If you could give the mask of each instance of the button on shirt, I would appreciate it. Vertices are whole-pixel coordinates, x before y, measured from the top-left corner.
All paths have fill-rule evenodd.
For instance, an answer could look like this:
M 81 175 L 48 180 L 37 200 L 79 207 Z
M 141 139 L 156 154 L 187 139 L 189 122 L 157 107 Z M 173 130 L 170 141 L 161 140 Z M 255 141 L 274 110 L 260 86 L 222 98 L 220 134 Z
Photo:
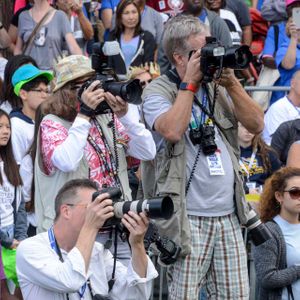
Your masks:
M 63 264 L 59 259 L 57 253 L 51 248 L 47 232 L 44 232 L 22 242 L 17 249 L 17 272 L 20 285 L 24 299 L 29 300 L 65 300 L 68 292 L 70 300 L 79 300 L 81 296 L 76 292 L 84 285 L 89 277 L 92 289 L 95 294 L 108 295 L 108 282 L 111 278 L 113 266 L 113 258 L 111 253 L 107 250 L 105 250 L 102 244 L 95 242 L 89 267 L 88 273 L 86 274 L 84 260 L 79 250 L 75 247 L 68 253 L 61 248 L 61 252 L 64 260 Z M 145 278 L 140 278 L 134 271 L 131 262 L 127 268 L 117 261 L 116 273 L 117 279 L 112 290 L 109 294 L 110 299 L 117 300 L 126 299 L 129 297 L 132 299 L 149 299 L 151 292 L 152 280 L 159 275 L 148 257 L 147 273 Z M 82 299 L 87 300 L 91 300 L 92 298 L 88 287 L 87 287 Z

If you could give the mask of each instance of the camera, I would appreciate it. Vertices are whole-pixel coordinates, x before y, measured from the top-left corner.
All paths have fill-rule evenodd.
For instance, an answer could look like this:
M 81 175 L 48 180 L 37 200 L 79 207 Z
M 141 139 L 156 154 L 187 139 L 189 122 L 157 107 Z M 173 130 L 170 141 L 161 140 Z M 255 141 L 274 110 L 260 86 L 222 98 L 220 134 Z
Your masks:
M 209 156 L 207 155 L 212 155 L 217 150 L 217 146 L 215 142 L 215 131 L 214 126 L 205 124 L 201 124 L 199 128 L 193 129 L 190 130 L 190 138 L 193 144 L 195 145 L 200 144 L 203 154 Z
M 156 219 L 169 219 L 173 215 L 174 209 L 174 205 L 172 199 L 168 196 L 159 197 L 155 197 L 143 200 L 128 201 L 124 201 L 121 199 L 122 193 L 120 189 L 116 187 L 109 187 L 93 193 L 92 198 L 93 202 L 97 196 L 104 193 L 108 193 L 110 198 L 113 202 L 114 212 L 114 216 L 106 221 L 102 227 L 103 229 L 111 227 L 120 223 L 120 219 L 127 213 L 131 210 L 138 214 L 143 211 L 149 218 Z
M 138 79 L 133 79 L 125 81 L 120 81 L 115 73 L 112 69 L 108 67 L 108 61 L 109 57 L 114 55 L 118 55 L 120 51 L 119 44 L 115 41 L 111 42 L 107 42 L 103 44 L 99 43 L 93 43 L 93 52 L 91 56 L 92 67 L 96 72 L 96 76 L 85 82 L 81 87 L 78 92 L 78 98 L 85 110 L 92 110 L 80 101 L 83 92 L 90 84 L 96 80 L 100 80 L 100 84 L 94 89 L 102 88 L 105 92 L 109 92 L 115 96 L 119 96 L 125 101 L 137 105 L 141 104 L 142 100 L 141 98 L 142 92 L 142 88 Z M 104 114 L 112 111 L 106 101 L 102 101 L 93 112 L 94 115 Z
M 152 243 L 155 243 L 156 248 L 160 251 L 159 257 L 162 263 L 166 265 L 173 264 L 171 263 L 177 262 L 176 261 L 179 256 L 181 251 L 181 247 L 177 245 L 176 244 L 175 242 L 165 237 L 161 237 L 158 230 L 157 226 L 152 222 L 151 223 L 150 221 L 149 226 L 144 238 L 144 244 L 146 251 L 149 251 Z
M 250 238 L 251 239 L 255 246 L 257 246 L 263 243 L 272 237 L 272 235 L 267 227 L 261 221 L 259 217 L 255 211 L 251 206 L 249 203 L 249 209 L 248 220 L 246 224 L 245 224 L 248 230 Z
M 234 46 L 227 48 L 223 47 L 220 43 L 218 43 L 217 39 L 213 37 L 206 37 L 206 44 L 201 50 L 201 57 L 200 59 L 201 71 L 203 74 L 203 83 L 207 83 L 212 81 L 216 72 L 217 72 L 217 79 L 221 74 L 222 68 L 241 69 L 247 68 L 252 60 L 253 55 L 252 54 L 249 47 L 245 45 L 239 46 Z

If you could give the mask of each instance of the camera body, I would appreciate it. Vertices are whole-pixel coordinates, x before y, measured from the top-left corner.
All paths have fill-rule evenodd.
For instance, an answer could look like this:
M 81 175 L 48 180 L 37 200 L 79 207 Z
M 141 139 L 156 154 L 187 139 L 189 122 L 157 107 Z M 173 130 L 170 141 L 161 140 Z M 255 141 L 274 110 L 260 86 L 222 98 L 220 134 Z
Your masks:
M 78 98 L 85 110 L 89 109 L 86 105 L 81 102 L 81 96 L 83 92 L 90 84 L 96 80 L 100 81 L 99 85 L 95 87 L 95 89 L 102 88 L 105 92 L 109 92 L 115 96 L 119 96 L 126 102 L 138 105 L 142 103 L 141 95 L 143 90 L 138 79 L 133 79 L 125 81 L 119 81 L 116 75 L 112 69 L 108 67 L 108 60 L 109 56 L 117 55 L 120 51 L 119 46 L 117 42 L 106 42 L 104 45 L 100 43 L 93 43 L 93 52 L 91 56 L 92 67 L 96 72 L 96 76 L 85 82 L 79 90 L 78 93 Z M 106 101 L 102 101 L 97 107 L 91 114 L 97 115 L 112 112 L 111 108 Z
M 252 54 L 248 46 L 244 45 L 240 46 L 234 46 L 227 48 L 223 47 L 214 37 L 206 37 L 206 44 L 201 50 L 201 57 L 200 59 L 201 71 L 203 75 L 203 83 L 207 83 L 212 81 L 216 72 L 220 72 L 217 76 L 217 79 L 220 75 L 222 68 L 241 69 L 247 68 L 252 60 Z
M 102 227 L 102 229 L 110 228 L 116 225 L 120 224 L 120 221 L 124 214 L 128 213 L 131 210 L 138 214 L 143 211 L 149 218 L 156 219 L 169 219 L 173 215 L 174 211 L 174 205 L 172 200 L 169 196 L 155 197 L 143 200 L 128 201 L 124 201 L 121 199 L 122 193 L 120 189 L 116 187 L 109 187 L 93 193 L 92 197 L 92 201 L 94 201 L 98 195 L 105 193 L 109 193 L 109 197 L 113 202 L 114 212 L 114 216 L 106 221 Z
M 190 138 L 193 144 L 196 145 L 198 144 L 201 145 L 202 152 L 206 155 L 210 155 L 214 153 L 217 149 L 217 146 L 215 140 L 215 131 L 214 126 L 205 124 L 201 124 L 199 128 L 193 129 L 190 130 Z

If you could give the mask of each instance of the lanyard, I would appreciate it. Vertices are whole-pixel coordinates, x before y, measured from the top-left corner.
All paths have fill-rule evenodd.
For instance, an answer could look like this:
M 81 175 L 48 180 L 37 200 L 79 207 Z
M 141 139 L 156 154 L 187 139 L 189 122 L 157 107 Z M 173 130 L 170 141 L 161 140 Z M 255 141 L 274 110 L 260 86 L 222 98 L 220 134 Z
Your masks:
M 93 147 L 97 154 L 100 162 L 102 162 L 105 167 L 106 171 L 107 171 L 109 176 L 115 181 L 118 186 L 120 186 L 120 181 L 118 175 L 118 168 L 117 164 L 116 164 L 109 145 L 107 141 L 100 125 L 96 119 L 93 119 L 92 121 L 96 127 L 99 134 L 104 144 L 106 150 L 107 150 L 109 157 L 110 164 L 108 163 L 108 159 L 94 139 L 89 134 L 88 139 L 88 140 L 91 146 Z M 106 175 L 106 173 L 104 169 L 102 174 Z
M 255 149 L 252 153 L 249 164 L 248 165 L 248 169 L 246 166 L 244 162 L 240 159 L 239 161 L 240 167 L 241 167 L 244 172 L 245 170 L 245 172 L 247 176 L 247 181 L 249 182 L 250 175 L 250 171 L 252 168 L 254 161 L 255 158 L 257 153 L 257 149 Z
M 192 114 L 191 118 L 190 127 L 191 129 L 195 129 L 201 127 L 199 126 L 205 123 L 206 116 L 206 112 L 203 109 L 204 106 L 206 109 L 208 102 L 207 96 L 204 90 L 203 92 L 202 101 L 202 105 L 200 106 L 201 112 L 201 114 L 200 119 L 197 115 L 196 109 L 195 109 L 193 105 L 192 110 Z M 200 103 L 199 100 L 198 102 Z M 200 120 L 200 125 L 199 123 Z
M 294 104 L 286 95 L 286 97 L 290 103 L 295 109 L 297 112 L 299 116 L 300 114 L 300 109 L 294 105 Z
M 53 226 L 50 226 L 52 227 L 48 229 L 48 236 L 50 243 L 51 248 L 56 252 L 59 257 L 59 260 L 62 262 L 64 262 L 61 252 L 61 251 L 56 240 L 53 229 Z M 83 298 L 87 285 L 87 283 L 85 283 L 80 289 L 81 290 L 77 291 L 78 295 L 79 293 L 80 299 L 84 299 Z M 68 295 L 67 293 L 67 298 L 69 299 Z

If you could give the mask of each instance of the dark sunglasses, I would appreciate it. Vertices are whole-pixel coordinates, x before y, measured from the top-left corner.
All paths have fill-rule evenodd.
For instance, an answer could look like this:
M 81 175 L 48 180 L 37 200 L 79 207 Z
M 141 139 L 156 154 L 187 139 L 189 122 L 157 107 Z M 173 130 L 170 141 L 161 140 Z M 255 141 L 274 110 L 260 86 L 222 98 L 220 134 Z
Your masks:
M 285 192 L 289 193 L 290 196 L 292 200 L 300 199 L 300 188 L 291 188 L 293 189 L 282 191 Z
M 148 84 L 153 80 L 151 79 L 150 79 L 146 81 L 140 81 L 140 85 L 143 87 L 145 87 L 147 83 Z

